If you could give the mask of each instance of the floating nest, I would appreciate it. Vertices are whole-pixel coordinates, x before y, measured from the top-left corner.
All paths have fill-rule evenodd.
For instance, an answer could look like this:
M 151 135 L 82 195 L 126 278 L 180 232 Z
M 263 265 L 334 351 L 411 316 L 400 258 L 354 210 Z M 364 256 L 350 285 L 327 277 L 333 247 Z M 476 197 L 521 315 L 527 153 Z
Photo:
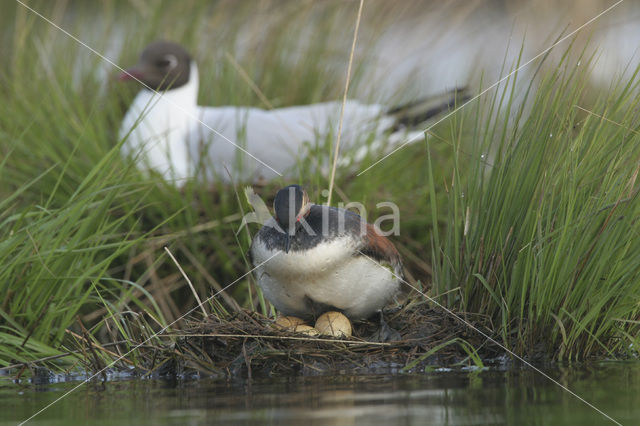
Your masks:
M 390 373 L 402 371 L 423 371 L 433 366 L 476 365 L 480 359 L 495 358 L 500 353 L 497 347 L 488 347 L 486 339 L 442 309 L 429 306 L 426 302 L 408 304 L 392 313 L 385 313 L 386 322 L 400 333 L 401 339 L 390 342 L 374 342 L 367 339 L 379 328 L 378 322 L 362 321 L 354 323 L 353 336 L 349 338 L 317 337 L 285 331 L 274 326 L 274 321 L 255 312 L 241 311 L 226 319 L 210 316 L 203 321 L 191 321 L 178 333 L 164 335 L 172 338 L 172 343 L 163 348 L 156 347 L 147 357 L 153 360 L 148 369 L 160 375 L 188 375 L 195 372 L 206 376 L 247 377 L 283 375 L 312 375 L 344 373 L 363 374 Z M 490 328 L 485 326 L 486 320 L 478 316 L 460 315 L 465 320 L 489 334 Z
M 312 336 L 288 331 L 276 326 L 274 320 L 258 313 L 239 309 L 234 313 L 223 317 L 210 315 L 203 320 L 189 319 L 180 330 L 155 334 L 147 323 L 134 321 L 128 324 L 129 333 L 126 337 L 112 334 L 110 343 L 99 343 L 83 328 L 82 334 L 69 331 L 69 341 L 63 346 L 74 349 L 64 354 L 28 362 L 22 362 L 2 369 L 3 374 L 19 380 L 25 370 L 31 370 L 33 379 L 44 383 L 50 381 L 55 374 L 48 367 L 58 358 L 73 356 L 76 360 L 67 374 L 80 369 L 80 374 L 96 380 L 107 380 L 111 377 L 128 378 L 140 377 L 173 378 L 209 377 L 234 378 L 269 376 L 356 374 L 391 374 L 401 372 L 421 372 L 440 367 L 484 365 L 484 360 L 503 359 L 504 351 L 484 336 L 492 336 L 490 320 L 476 314 L 451 313 L 422 300 L 410 299 L 402 306 L 384 314 L 387 324 L 399 333 L 401 339 L 388 342 L 377 342 L 370 339 L 379 329 L 379 321 L 358 321 L 353 324 L 353 335 L 345 339 L 326 336 Z

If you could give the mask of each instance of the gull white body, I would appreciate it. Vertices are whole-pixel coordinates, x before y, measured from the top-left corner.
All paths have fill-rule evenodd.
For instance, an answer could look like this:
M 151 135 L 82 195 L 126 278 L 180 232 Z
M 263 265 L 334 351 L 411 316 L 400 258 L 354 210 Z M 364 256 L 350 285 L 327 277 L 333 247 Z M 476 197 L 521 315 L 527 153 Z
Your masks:
M 207 177 L 227 180 L 232 179 L 251 180 L 276 178 L 279 173 L 290 174 L 299 160 L 309 156 L 309 148 L 331 136 L 331 143 L 335 142 L 342 105 L 338 102 L 333 102 L 268 110 L 244 107 L 205 107 L 197 105 L 198 71 L 195 62 L 191 62 L 189 80 L 184 86 L 158 93 L 144 89 L 137 95 L 122 122 L 119 135 L 121 139 L 126 137 L 122 147 L 123 153 L 136 159 L 140 169 L 152 169 L 162 174 L 166 179 L 179 183 L 194 176 L 195 172 L 201 168 L 207 171 Z M 342 134 L 342 150 L 346 153 L 356 147 L 351 156 L 352 161 L 359 161 L 371 150 L 380 151 L 388 144 L 400 143 L 410 138 L 422 137 L 421 132 L 398 131 L 388 134 L 396 122 L 395 118 L 384 115 L 386 108 L 378 104 L 365 104 L 355 101 L 348 101 L 345 106 Z M 313 164 L 326 170 L 327 161 L 322 164 Z M 366 142 L 374 135 L 373 141 Z
M 179 180 L 189 177 L 194 171 L 194 162 L 190 152 L 188 143 L 190 132 L 198 114 L 198 109 L 196 104 L 198 85 L 198 74 L 196 65 L 192 62 L 189 83 L 181 87 L 159 93 L 145 89 L 141 90 L 134 99 L 121 124 L 119 135 L 120 139 L 126 138 L 122 146 L 121 150 L 124 155 L 134 158 L 141 169 L 152 169 L 162 174 L 165 178 Z

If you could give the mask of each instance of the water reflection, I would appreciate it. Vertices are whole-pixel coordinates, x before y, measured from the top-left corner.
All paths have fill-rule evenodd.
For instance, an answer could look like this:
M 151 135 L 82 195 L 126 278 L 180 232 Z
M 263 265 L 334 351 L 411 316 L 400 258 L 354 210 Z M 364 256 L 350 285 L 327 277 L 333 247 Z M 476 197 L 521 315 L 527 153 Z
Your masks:
M 537 373 L 527 369 L 511 369 L 502 371 L 494 370 L 471 372 L 446 372 L 410 375 L 391 375 L 273 378 L 224 381 L 206 379 L 186 381 L 139 380 L 109 382 L 104 385 L 85 385 L 34 419 L 34 424 L 203 424 L 215 423 L 236 424 L 344 425 L 431 424 L 461 425 L 492 424 L 607 424 L 607 418 Z M 640 364 L 607 362 L 586 368 L 555 368 L 545 372 L 623 424 L 634 424 L 640 416 Z M 0 426 L 25 419 L 72 388 L 77 383 L 58 383 L 47 387 L 19 387 L 12 385 L 0 388 Z

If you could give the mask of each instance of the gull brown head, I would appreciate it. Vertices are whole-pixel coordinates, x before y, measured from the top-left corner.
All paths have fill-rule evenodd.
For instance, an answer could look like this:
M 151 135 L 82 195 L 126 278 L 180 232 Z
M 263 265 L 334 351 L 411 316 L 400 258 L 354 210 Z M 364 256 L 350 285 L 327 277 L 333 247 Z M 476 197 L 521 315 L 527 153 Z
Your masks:
M 157 41 L 148 45 L 142 52 L 137 64 L 125 70 L 119 77 L 120 80 L 129 80 L 136 79 L 141 81 L 152 89 L 160 91 L 177 88 L 183 86 L 189 82 L 190 70 L 192 59 L 188 52 L 181 46 L 175 43 L 166 41 Z

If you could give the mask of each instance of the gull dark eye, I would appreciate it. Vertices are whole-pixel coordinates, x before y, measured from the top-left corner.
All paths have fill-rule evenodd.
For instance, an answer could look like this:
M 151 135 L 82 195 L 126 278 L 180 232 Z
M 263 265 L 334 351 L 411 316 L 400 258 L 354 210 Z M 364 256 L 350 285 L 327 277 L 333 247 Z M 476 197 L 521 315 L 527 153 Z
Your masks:
M 173 55 L 169 54 L 164 56 L 156 62 L 156 66 L 160 68 L 167 68 L 172 69 L 176 67 L 178 63 L 178 62 L 177 58 Z

